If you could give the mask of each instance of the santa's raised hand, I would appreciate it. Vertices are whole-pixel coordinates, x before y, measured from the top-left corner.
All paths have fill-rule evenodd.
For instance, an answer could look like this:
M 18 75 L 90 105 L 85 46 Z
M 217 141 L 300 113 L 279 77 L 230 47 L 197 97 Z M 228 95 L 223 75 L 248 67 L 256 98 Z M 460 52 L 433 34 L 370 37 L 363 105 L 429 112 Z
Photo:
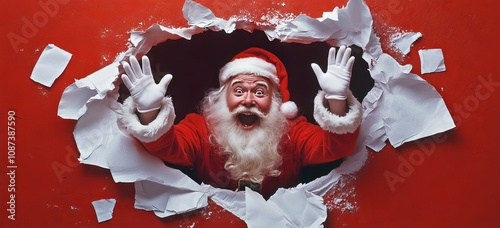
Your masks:
M 147 56 L 142 56 L 142 70 L 135 56 L 131 56 L 129 59 L 130 63 L 121 62 L 126 74 L 122 74 L 121 79 L 129 90 L 132 98 L 137 107 L 137 112 L 144 113 L 160 109 L 161 107 L 161 102 L 165 95 L 169 84 L 172 79 L 172 75 L 170 74 L 165 75 L 158 84 L 155 83 L 153 77 L 149 60 Z
M 328 67 L 326 72 L 323 72 L 319 65 L 315 63 L 312 63 L 311 66 L 316 76 L 320 86 L 325 93 L 325 98 L 327 99 L 346 100 L 346 93 L 348 89 L 352 73 L 352 69 L 354 61 L 354 56 L 351 57 L 351 48 L 344 46 L 340 46 L 337 56 L 335 48 L 331 47 L 329 51 L 328 62 Z

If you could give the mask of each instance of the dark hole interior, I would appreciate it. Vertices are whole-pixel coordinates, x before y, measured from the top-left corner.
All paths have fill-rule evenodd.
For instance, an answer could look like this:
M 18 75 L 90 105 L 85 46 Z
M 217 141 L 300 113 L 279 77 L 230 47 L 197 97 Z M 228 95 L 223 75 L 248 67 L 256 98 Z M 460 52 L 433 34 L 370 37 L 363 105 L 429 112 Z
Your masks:
M 250 47 L 258 47 L 263 48 L 275 54 L 284 64 L 289 75 L 289 89 L 291 96 L 290 100 L 295 102 L 299 108 L 299 114 L 305 116 L 309 121 L 314 123 L 313 112 L 313 100 L 320 87 L 310 66 L 311 62 L 317 63 L 326 71 L 328 52 L 330 45 L 324 42 L 317 42 L 309 44 L 286 43 L 275 40 L 270 42 L 264 32 L 256 29 L 252 33 L 242 30 L 237 30 L 229 34 L 223 32 L 216 32 L 208 30 L 200 34 L 194 35 L 191 40 L 180 39 L 167 41 L 154 46 L 147 54 L 150 59 L 155 78 L 158 82 L 161 77 L 168 73 L 173 74 L 173 79 L 170 84 L 167 92 L 173 99 L 177 117 L 176 122 L 184 118 L 188 113 L 197 112 L 199 103 L 208 89 L 218 87 L 218 73 L 220 68 L 239 52 Z M 356 58 L 354 65 L 350 88 L 360 102 L 372 88 L 374 83 L 368 71 L 368 65 L 362 58 L 362 49 L 352 45 L 353 54 Z M 340 165 L 342 160 L 321 165 L 307 167 L 303 169 L 301 182 L 305 183 L 324 175 Z M 180 169 L 188 175 L 192 176 L 192 170 L 179 167 L 175 167 Z M 122 86 L 121 90 L 126 93 L 126 88 Z

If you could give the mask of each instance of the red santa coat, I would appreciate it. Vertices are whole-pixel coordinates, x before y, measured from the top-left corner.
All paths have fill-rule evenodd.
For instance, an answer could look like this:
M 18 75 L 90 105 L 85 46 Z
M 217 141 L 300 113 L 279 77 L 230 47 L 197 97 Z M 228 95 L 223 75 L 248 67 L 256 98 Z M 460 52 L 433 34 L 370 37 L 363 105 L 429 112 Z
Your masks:
M 277 177 L 266 177 L 261 185 L 262 195 L 269 197 L 280 187 L 292 187 L 297 185 L 300 178 L 300 171 L 303 166 L 319 164 L 333 161 L 348 155 L 354 150 L 358 132 L 343 134 L 336 134 L 323 130 L 319 126 L 308 123 L 305 117 L 299 117 L 289 123 L 290 130 L 280 143 L 280 152 L 283 158 L 283 163 L 280 168 L 281 174 Z M 238 186 L 237 180 L 231 180 L 224 168 L 225 159 L 215 150 L 216 146 L 211 144 L 208 139 L 210 133 L 203 116 L 196 114 L 190 114 L 178 124 L 174 126 L 157 140 L 153 142 L 143 144 L 152 154 L 169 163 L 193 168 L 198 181 L 217 187 L 235 190 Z
M 130 98 L 125 104 L 125 113 L 129 113 L 120 119 L 132 134 L 139 139 L 150 153 L 169 163 L 193 168 L 197 181 L 212 185 L 216 187 L 234 190 L 238 188 L 238 181 L 230 179 L 228 173 L 224 168 L 225 160 L 216 150 L 217 146 L 210 143 L 209 138 L 210 133 L 204 117 L 198 114 L 191 114 L 176 125 L 173 125 L 174 113 L 170 98 L 166 98 L 159 115 L 155 121 L 146 126 L 138 125 L 133 103 Z M 299 117 L 289 121 L 289 130 L 280 143 L 280 152 L 284 160 L 280 168 L 281 174 L 277 177 L 266 177 L 261 185 L 261 194 L 266 197 L 271 196 L 280 187 L 292 187 L 297 185 L 300 179 L 300 172 L 303 166 L 320 164 L 336 160 L 352 153 L 355 147 L 357 137 L 359 132 L 358 128 L 361 121 L 361 106 L 350 92 L 348 97 L 349 111 L 345 117 L 339 117 L 332 114 L 323 106 L 323 93 L 321 92 L 316 96 L 315 103 L 314 117 L 320 126 L 309 123 L 305 117 Z

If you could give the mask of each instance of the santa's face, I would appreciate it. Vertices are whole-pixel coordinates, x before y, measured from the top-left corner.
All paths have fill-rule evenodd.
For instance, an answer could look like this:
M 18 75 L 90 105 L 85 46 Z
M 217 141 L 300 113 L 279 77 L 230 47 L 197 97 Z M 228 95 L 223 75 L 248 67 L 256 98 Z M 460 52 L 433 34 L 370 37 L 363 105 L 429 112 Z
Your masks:
M 272 82 L 268 79 L 264 77 L 253 75 L 239 74 L 241 75 L 234 76 L 228 85 L 227 94 L 226 92 L 227 105 L 230 112 L 234 113 L 242 129 L 249 130 L 260 124 L 260 119 L 263 115 L 267 115 L 271 107 L 273 87 Z
M 270 81 L 263 77 L 250 75 L 238 75 L 216 90 L 209 92 L 202 102 L 202 111 L 207 120 L 207 124 L 212 132 L 209 138 L 223 156 L 227 158 L 224 167 L 229 173 L 232 179 L 237 180 L 245 178 L 257 183 L 261 182 L 265 176 L 276 176 L 280 174 L 279 168 L 282 163 L 282 158 L 278 150 L 282 137 L 286 133 L 288 121 L 279 109 L 282 103 L 278 88 Z

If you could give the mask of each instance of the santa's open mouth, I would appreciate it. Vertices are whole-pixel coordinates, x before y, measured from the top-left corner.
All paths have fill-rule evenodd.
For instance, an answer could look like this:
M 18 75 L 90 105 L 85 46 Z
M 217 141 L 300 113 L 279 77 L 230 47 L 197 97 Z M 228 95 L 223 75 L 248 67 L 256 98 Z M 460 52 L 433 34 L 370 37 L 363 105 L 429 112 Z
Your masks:
M 259 118 L 256 114 L 250 113 L 241 113 L 237 115 L 237 117 L 240 123 L 245 129 L 249 129 L 253 127 L 257 122 L 259 119 Z

